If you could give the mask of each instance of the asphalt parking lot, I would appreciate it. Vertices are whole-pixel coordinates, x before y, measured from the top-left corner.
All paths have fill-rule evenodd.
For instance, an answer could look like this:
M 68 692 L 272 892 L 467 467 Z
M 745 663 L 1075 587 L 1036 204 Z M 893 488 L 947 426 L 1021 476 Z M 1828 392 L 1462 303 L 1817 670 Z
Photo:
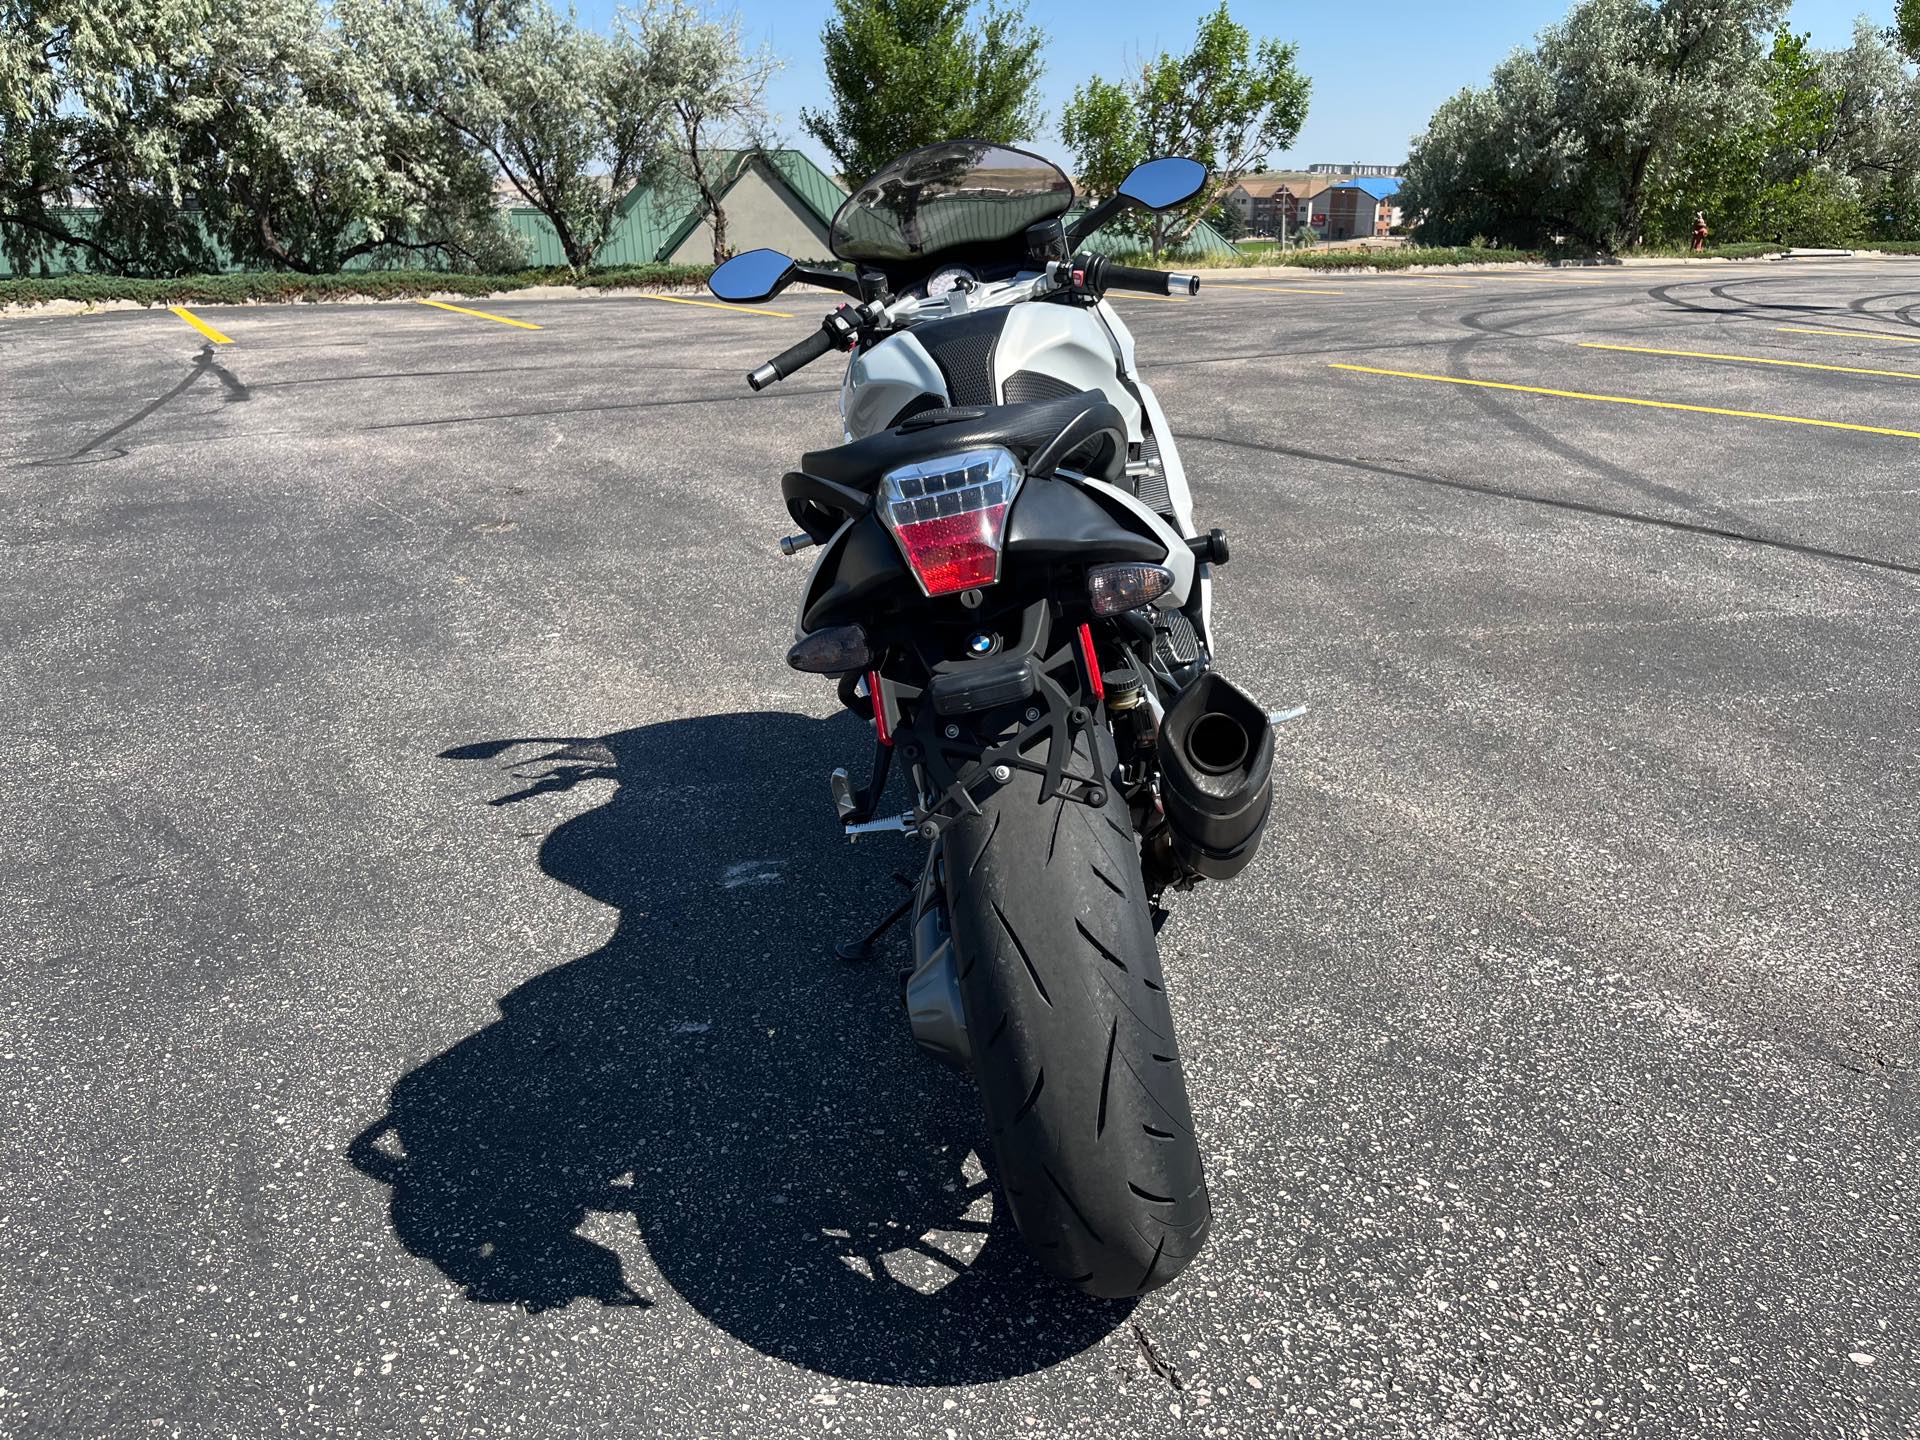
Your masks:
M 1268 701 L 1312 707 L 1282 738 L 1278 822 L 1245 878 L 1186 898 L 1162 938 L 1218 1214 L 1212 1245 L 1182 1280 L 1131 1308 L 1093 1305 L 1042 1281 L 997 1213 L 969 1089 L 915 1052 L 895 998 L 898 955 L 848 967 L 829 948 L 891 907 L 915 846 L 838 840 L 825 774 L 865 755 L 860 728 L 782 660 L 804 562 L 780 557 L 779 471 L 838 428 L 830 365 L 754 397 L 743 373 L 804 334 L 824 302 L 794 293 L 752 315 L 655 298 L 251 308 L 166 311 L 0 320 L 0 773 L 7 956 L 0 992 L 0 1428 L 6 1436 L 1912 1435 L 1920 1428 L 1916 962 L 1920 896 L 1920 261 L 1210 282 L 1198 301 L 1121 300 L 1194 477 L 1200 517 L 1233 537 L 1215 597 L 1226 668 Z

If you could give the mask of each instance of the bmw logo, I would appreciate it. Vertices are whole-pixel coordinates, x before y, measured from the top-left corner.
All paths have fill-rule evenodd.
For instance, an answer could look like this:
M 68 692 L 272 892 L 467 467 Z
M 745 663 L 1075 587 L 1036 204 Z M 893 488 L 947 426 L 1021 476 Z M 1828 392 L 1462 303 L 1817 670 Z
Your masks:
M 985 633 L 975 633 L 967 642 L 970 653 L 977 656 L 982 656 L 990 654 L 998 647 L 996 637 Z

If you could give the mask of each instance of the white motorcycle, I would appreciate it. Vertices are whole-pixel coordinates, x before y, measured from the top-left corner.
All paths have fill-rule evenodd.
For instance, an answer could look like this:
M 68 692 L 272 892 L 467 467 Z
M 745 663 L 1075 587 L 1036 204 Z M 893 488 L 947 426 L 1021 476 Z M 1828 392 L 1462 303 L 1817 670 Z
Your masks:
M 860 187 L 833 219 L 830 247 L 854 272 L 805 267 L 770 249 L 740 254 L 716 269 L 709 286 L 720 300 L 757 304 L 800 280 L 848 295 L 814 334 L 750 374 L 757 391 L 833 351 L 850 352 L 841 397 L 845 444 L 802 455 L 781 490 L 800 532 L 780 541 L 787 554 L 818 546 L 788 660 L 796 669 L 837 677 L 841 702 L 872 723 L 875 751 L 864 786 L 835 771 L 832 792 L 846 834 L 912 833 L 931 843 L 916 892 L 886 923 L 911 914 L 914 962 L 905 989 L 913 1034 L 924 1050 L 972 1074 L 983 1098 L 998 1175 L 1019 1230 L 1048 1271 L 1098 1297 L 1132 1296 L 1167 1283 L 1195 1257 L 1212 1218 L 1155 937 L 1166 892 L 1236 875 L 1255 854 L 1270 808 L 1273 737 L 1268 713 L 1213 668 L 1209 573 L 1229 558 L 1223 532 L 1197 533 L 1179 454 L 1158 399 L 1135 372 L 1133 340 L 1104 293 L 1197 294 L 1197 278 L 1117 265 L 1075 247 L 1130 208 L 1171 209 L 1199 193 L 1206 171 L 1190 159 L 1151 160 L 1069 227 L 1072 185 L 1048 160 L 1000 145 L 961 141 L 906 153 Z M 882 813 L 896 759 L 908 782 L 892 813 Z M 841 953 L 867 954 L 879 930 Z

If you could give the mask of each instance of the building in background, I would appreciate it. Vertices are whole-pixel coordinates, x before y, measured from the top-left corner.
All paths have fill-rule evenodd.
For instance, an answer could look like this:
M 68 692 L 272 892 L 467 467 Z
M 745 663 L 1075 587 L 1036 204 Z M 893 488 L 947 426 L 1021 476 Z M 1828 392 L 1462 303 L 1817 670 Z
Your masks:
M 1264 172 L 1245 176 L 1225 193 L 1222 201 L 1237 213 L 1250 234 L 1261 236 L 1276 236 L 1281 233 L 1283 219 L 1289 234 L 1297 227 L 1294 217 L 1298 197 L 1303 190 L 1321 188 L 1325 182 L 1316 182 L 1306 172 Z
M 1290 238 L 1310 228 L 1323 240 L 1385 235 L 1401 221 L 1400 209 L 1390 199 L 1398 187 L 1398 166 L 1317 164 L 1304 171 L 1262 172 L 1245 176 L 1223 195 L 1223 203 L 1235 210 L 1250 236 Z M 1372 187 L 1355 193 L 1353 186 Z
M 765 246 L 804 260 L 829 259 L 828 226 L 846 191 L 800 151 L 792 149 L 759 149 L 714 153 L 718 196 L 727 218 L 729 247 L 734 253 Z M 657 262 L 698 265 L 712 262 L 711 226 L 700 211 L 694 195 L 685 185 L 665 188 L 634 187 L 620 202 L 612 232 L 595 257 L 597 264 L 633 265 Z M 543 215 L 526 205 L 509 183 L 504 191 L 496 184 L 496 195 L 508 198 L 507 223 L 528 242 L 535 265 L 557 265 L 565 262 L 557 237 Z
M 1345 178 L 1396 178 L 1400 176 L 1402 167 L 1398 165 L 1379 165 L 1352 163 L 1344 164 L 1332 164 L 1320 163 L 1310 165 L 1307 172 L 1313 175 L 1324 175 Z
M 1325 176 L 1310 176 L 1294 189 L 1292 212 L 1289 218 L 1289 233 L 1294 235 L 1310 228 L 1323 239 L 1329 218 L 1326 208 L 1326 197 L 1335 182 Z
M 1387 236 L 1402 222 L 1402 210 L 1396 198 L 1401 182 L 1396 178 L 1359 178 L 1336 183 L 1325 191 L 1315 209 L 1325 211 L 1325 227 L 1316 226 L 1324 239 L 1331 240 Z

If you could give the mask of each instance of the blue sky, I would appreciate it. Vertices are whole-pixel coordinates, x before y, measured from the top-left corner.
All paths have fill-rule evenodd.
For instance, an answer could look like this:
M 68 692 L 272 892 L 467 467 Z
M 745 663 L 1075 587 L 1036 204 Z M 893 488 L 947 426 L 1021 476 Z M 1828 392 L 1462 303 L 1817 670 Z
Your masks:
M 1234 17 L 1258 33 L 1297 41 L 1300 65 L 1314 81 L 1313 103 L 1297 146 L 1280 164 L 1302 166 L 1315 161 L 1397 163 L 1438 103 L 1465 85 L 1482 83 L 1495 62 L 1563 14 L 1567 4 L 1496 0 L 1465 4 L 1377 0 L 1291 5 L 1237 0 Z M 1036 148 L 1060 154 L 1054 123 L 1076 83 L 1095 73 L 1119 79 L 1142 53 L 1188 48 L 1199 16 L 1213 7 L 1199 0 L 1082 0 L 1072 5 L 1030 0 L 1029 18 L 1050 33 L 1042 87 L 1048 119 Z M 751 38 L 771 45 L 788 63 L 770 91 L 788 140 L 820 159 L 823 153 L 798 129 L 800 107 L 824 105 L 825 85 L 818 36 L 832 9 L 830 0 L 720 0 L 719 9 L 737 9 Z M 1848 44 L 1861 0 L 1798 0 L 1788 16 L 1793 29 L 1810 32 L 1820 48 Z M 576 0 L 583 21 L 603 25 L 613 13 L 614 0 Z M 1890 22 L 1893 0 L 1874 0 L 1863 11 L 1882 26 Z

